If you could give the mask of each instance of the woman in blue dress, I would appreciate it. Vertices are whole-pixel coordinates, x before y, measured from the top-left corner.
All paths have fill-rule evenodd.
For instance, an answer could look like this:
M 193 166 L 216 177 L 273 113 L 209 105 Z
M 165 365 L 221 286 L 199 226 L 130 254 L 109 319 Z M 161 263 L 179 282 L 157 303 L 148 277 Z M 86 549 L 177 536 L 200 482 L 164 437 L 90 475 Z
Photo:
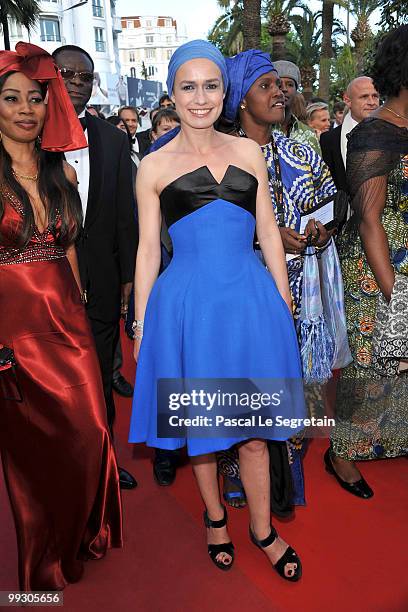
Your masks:
M 235 551 L 226 528 L 226 511 L 220 500 L 215 453 L 239 443 L 241 474 L 250 510 L 250 536 L 254 544 L 263 549 L 274 567 L 283 578 L 294 582 L 301 577 L 301 563 L 294 550 L 279 537 L 270 521 L 270 491 L 268 439 L 287 439 L 287 429 L 280 430 L 275 422 L 251 436 L 217 437 L 213 431 L 196 437 L 189 432 L 186 438 L 162 436 L 158 380 L 163 379 L 207 379 L 287 379 L 301 381 L 301 368 L 283 247 L 271 204 L 265 161 L 257 144 L 248 139 L 239 139 L 214 131 L 214 123 L 221 113 L 228 80 L 225 60 L 218 50 L 207 41 L 193 41 L 180 47 L 173 55 L 169 65 L 168 90 L 176 104 L 182 128 L 166 145 L 143 159 L 138 171 L 137 190 L 140 234 L 135 277 L 135 357 L 138 363 L 129 442 L 144 442 L 156 448 L 175 449 L 187 445 L 197 483 L 206 508 L 204 514 L 210 558 L 221 570 L 231 569 Z M 164 273 L 156 280 L 160 265 L 160 231 L 162 214 L 169 229 L 173 245 L 173 259 Z M 283 416 L 302 418 L 305 410 L 303 396 L 297 394 Z M 253 250 L 254 227 L 270 273 L 262 265 Z

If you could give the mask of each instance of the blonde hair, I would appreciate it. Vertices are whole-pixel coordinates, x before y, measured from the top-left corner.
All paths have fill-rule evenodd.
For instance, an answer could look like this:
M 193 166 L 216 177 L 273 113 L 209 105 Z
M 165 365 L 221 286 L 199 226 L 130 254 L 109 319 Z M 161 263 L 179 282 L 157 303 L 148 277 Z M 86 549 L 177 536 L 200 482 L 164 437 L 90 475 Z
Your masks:
M 306 118 L 308 122 L 312 119 L 313 115 L 316 111 L 325 110 L 329 110 L 328 104 L 327 104 L 323 102 L 317 102 L 310 104 L 306 109 Z

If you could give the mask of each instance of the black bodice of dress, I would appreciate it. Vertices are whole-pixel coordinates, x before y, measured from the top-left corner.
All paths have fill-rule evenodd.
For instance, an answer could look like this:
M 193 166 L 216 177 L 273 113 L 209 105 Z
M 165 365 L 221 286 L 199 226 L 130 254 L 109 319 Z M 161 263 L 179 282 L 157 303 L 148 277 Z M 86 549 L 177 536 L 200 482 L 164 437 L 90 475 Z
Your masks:
M 203 166 L 179 177 L 166 186 L 160 194 L 161 210 L 168 228 L 173 224 L 189 214 L 217 199 L 222 199 L 234 204 L 248 211 L 255 217 L 256 213 L 256 200 L 258 181 L 254 175 L 234 165 L 229 165 L 220 183 L 216 181 L 207 166 Z

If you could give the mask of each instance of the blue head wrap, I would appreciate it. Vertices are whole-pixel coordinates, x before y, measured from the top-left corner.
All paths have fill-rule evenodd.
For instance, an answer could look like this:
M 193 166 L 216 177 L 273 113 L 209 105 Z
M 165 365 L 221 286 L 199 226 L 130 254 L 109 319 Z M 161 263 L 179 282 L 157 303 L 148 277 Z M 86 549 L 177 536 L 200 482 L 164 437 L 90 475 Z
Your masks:
M 264 74 L 273 71 L 277 72 L 268 54 L 259 50 L 249 50 L 238 54 L 231 58 L 226 59 L 230 85 L 224 103 L 224 116 L 231 121 L 235 120 L 238 110 L 239 104 L 248 92 L 255 80 Z
M 216 64 L 221 72 L 225 92 L 228 86 L 228 74 L 225 59 L 219 50 L 213 45 L 207 41 L 200 39 L 188 42 L 182 45 L 175 51 L 170 60 L 168 69 L 167 86 L 168 95 L 171 95 L 173 91 L 175 76 L 178 69 L 186 62 L 193 59 L 201 58 L 208 59 Z

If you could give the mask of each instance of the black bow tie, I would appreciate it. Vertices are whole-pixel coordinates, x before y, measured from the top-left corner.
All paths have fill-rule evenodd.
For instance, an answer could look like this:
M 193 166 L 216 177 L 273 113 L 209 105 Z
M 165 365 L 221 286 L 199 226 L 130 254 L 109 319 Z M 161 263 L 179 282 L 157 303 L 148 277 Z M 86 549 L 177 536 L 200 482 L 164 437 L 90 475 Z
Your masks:
M 136 142 L 136 137 L 132 137 L 131 140 L 132 144 L 135 144 Z

